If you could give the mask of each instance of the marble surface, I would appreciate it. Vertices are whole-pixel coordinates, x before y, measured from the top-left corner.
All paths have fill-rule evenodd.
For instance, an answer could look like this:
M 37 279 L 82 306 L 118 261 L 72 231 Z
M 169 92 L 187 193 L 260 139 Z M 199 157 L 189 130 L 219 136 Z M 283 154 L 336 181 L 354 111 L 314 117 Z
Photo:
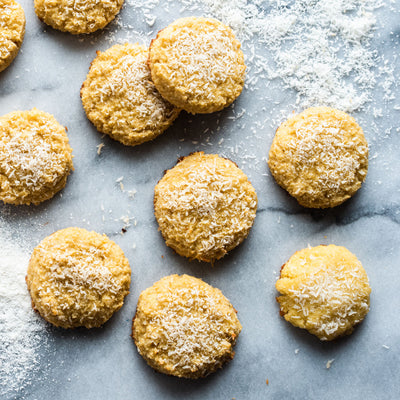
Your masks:
M 21 0 L 27 19 L 27 30 L 21 52 L 11 66 L 0 74 L 0 115 L 18 109 L 39 108 L 51 113 L 66 127 L 74 153 L 75 169 L 64 190 L 53 199 L 37 207 L 15 207 L 0 205 L 2 219 L 15 237 L 22 237 L 31 249 L 45 236 L 63 227 L 78 226 L 105 233 L 122 247 L 132 266 L 131 292 L 123 308 L 101 329 L 67 331 L 47 327 L 47 343 L 40 356 L 41 366 L 26 389 L 10 398 L 41 399 L 188 399 L 398 399 L 400 391 L 398 375 L 400 356 L 399 288 L 400 284 L 400 196 L 399 148 L 400 98 L 397 87 L 392 88 L 397 98 L 387 102 L 382 101 L 382 89 L 378 84 L 371 90 L 371 104 L 382 109 L 382 116 L 373 118 L 370 107 L 353 114 L 363 126 L 370 145 L 370 165 L 366 182 L 353 199 L 332 210 L 309 210 L 301 207 L 276 184 L 270 175 L 265 161 L 279 118 L 295 109 L 296 91 L 284 89 L 279 79 L 267 84 L 261 78 L 255 87 L 247 88 L 233 106 L 217 114 L 191 116 L 183 113 L 168 131 L 152 142 L 131 149 L 99 134 L 86 118 L 79 97 L 79 91 L 96 50 L 109 48 L 117 39 L 148 44 L 157 31 L 180 15 L 201 14 L 198 10 L 178 12 L 182 4 L 164 6 L 162 0 L 152 12 L 158 16 L 153 27 L 146 24 L 143 10 L 126 4 L 119 18 L 126 26 L 114 22 L 107 30 L 85 37 L 76 37 L 47 28 L 35 17 L 32 0 Z M 139 357 L 130 335 L 131 322 L 140 292 L 162 277 L 174 273 L 186 273 L 196 276 L 221 289 L 237 310 L 243 329 L 238 341 L 234 360 L 212 376 L 198 381 L 181 380 L 156 373 Z M 254 226 L 247 240 L 214 266 L 184 259 L 165 246 L 153 215 L 153 188 L 165 170 L 173 166 L 177 158 L 197 150 L 218 153 L 231 158 L 247 173 L 258 194 L 259 206 Z M 331 243 L 347 246 L 361 260 L 369 276 L 372 289 L 370 314 L 352 335 L 332 343 L 324 343 L 302 330 L 293 328 L 280 317 L 274 284 L 280 267 L 295 251 L 307 246 Z M 388 59 L 398 76 L 399 60 L 392 55 L 400 50 L 398 20 L 399 15 L 384 7 L 377 10 L 377 26 L 371 46 Z M 125 216 L 132 218 L 126 233 L 121 235 Z M 137 190 L 134 199 L 128 196 L 128 190 Z M 116 180 L 123 176 L 124 192 Z M 326 362 L 333 359 L 332 368 L 326 369 Z M 105 143 L 99 156 L 96 146 Z

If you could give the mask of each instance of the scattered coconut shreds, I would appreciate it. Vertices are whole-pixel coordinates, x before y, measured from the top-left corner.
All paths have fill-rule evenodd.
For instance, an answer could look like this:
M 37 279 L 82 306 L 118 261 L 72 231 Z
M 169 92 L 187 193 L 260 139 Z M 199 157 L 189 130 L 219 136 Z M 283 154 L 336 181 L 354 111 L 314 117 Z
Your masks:
M 299 353 L 299 349 L 295 349 L 294 353 L 297 355 Z
M 129 190 L 128 193 L 128 197 L 132 199 L 134 199 L 135 196 L 137 192 L 135 189 L 131 189 L 133 190 Z
M 382 347 L 386 349 L 390 349 L 391 348 L 387 345 L 383 344 Z
M 104 143 L 100 143 L 100 144 L 96 146 L 97 150 L 97 154 L 100 155 L 104 146 L 105 146 Z
M 329 369 L 334 361 L 336 359 L 330 359 L 332 360 L 328 360 L 326 364 L 326 368 Z

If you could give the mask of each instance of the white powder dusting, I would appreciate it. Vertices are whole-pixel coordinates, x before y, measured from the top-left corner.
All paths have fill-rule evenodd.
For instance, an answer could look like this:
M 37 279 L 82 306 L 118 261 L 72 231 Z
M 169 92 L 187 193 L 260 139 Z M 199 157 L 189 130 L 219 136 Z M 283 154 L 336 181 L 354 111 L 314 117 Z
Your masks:
M 26 271 L 29 259 L 29 255 L 12 242 L 2 227 L 0 227 L 0 336 L 0 398 L 15 398 L 16 394 L 21 392 L 29 383 L 34 373 L 39 367 L 39 349 L 46 345 L 45 324 L 34 312 L 31 307 L 31 301 L 25 281 Z

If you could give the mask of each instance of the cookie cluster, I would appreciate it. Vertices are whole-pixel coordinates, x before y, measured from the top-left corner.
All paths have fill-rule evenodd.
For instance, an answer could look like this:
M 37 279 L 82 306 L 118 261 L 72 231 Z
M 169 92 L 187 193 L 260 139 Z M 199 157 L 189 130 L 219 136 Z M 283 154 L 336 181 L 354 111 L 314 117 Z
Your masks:
M 89 72 L 81 90 L 82 101 L 87 117 L 101 133 L 105 133 L 124 144 L 134 146 L 153 139 L 166 130 L 182 110 L 192 113 L 212 113 L 230 105 L 240 94 L 243 88 L 246 69 L 240 43 L 235 37 L 231 29 L 219 21 L 211 18 L 188 17 L 179 19 L 158 33 L 148 49 L 137 44 L 116 45 L 103 52 L 99 52 L 91 65 Z
M 169 128 L 182 110 L 194 115 L 219 111 L 233 103 L 243 90 L 246 68 L 240 44 L 229 27 L 212 18 L 187 17 L 179 19 L 160 31 L 148 48 L 138 44 L 115 45 L 103 52 L 98 51 L 80 91 L 81 100 L 87 116 L 97 130 L 128 146 L 135 146 L 154 139 Z M 244 241 L 249 234 L 256 216 L 258 201 L 256 191 L 245 174 L 234 162 L 219 155 L 196 152 L 178 160 L 177 164 L 166 172 L 154 188 L 154 214 L 166 244 L 181 256 L 213 264 Z M 221 291 L 194 277 L 171 275 L 160 280 L 140 294 L 132 327 L 132 336 L 139 352 L 151 367 L 162 373 L 185 378 L 201 378 L 214 372 L 235 355 L 233 349 L 242 328 L 235 309 Z M 28 267 L 26 279 L 33 307 L 43 318 L 55 326 L 64 328 L 101 327 L 121 308 L 131 286 L 131 267 L 121 248 L 106 236 L 79 228 L 65 228 L 47 237 L 34 249 Z M 269 153 L 268 164 L 275 181 L 306 208 L 328 208 L 340 205 L 358 191 L 366 177 L 368 166 L 368 145 L 362 129 L 353 118 L 342 111 L 326 107 L 313 107 L 291 117 L 278 128 Z M 332 340 L 350 333 L 369 311 L 370 288 L 367 275 L 359 260 L 344 247 L 329 245 L 303 249 L 294 254 L 282 268 L 276 284 L 281 315 L 294 326 L 306 329 L 321 340 Z M 16 205 L 36 205 L 51 198 L 66 185 L 67 178 L 73 169 L 72 152 L 65 128 L 51 115 L 34 108 L 29 111 L 15 111 L 0 117 L 0 201 Z M 75 34 L 90 33 L 107 25 L 121 9 L 124 0 L 110 0 L 97 2 L 58 0 L 35 0 L 35 10 L 40 19 L 54 28 Z M 24 37 L 25 20 L 22 8 L 12 0 L 0 0 L 0 71 L 6 68 L 16 55 Z

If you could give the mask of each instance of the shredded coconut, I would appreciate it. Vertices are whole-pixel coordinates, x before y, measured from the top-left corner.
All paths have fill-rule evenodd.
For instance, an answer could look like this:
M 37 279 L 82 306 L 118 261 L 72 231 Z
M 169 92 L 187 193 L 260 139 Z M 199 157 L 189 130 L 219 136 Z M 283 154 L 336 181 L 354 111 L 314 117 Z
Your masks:
M 326 364 L 326 368 L 329 369 L 334 361 L 336 359 L 330 359 L 332 360 L 328 360 Z
M 200 11 L 220 20 L 231 27 L 242 42 L 248 65 L 247 86 L 254 87 L 262 79 L 279 79 L 286 88 L 294 89 L 297 93 L 297 103 L 302 109 L 314 105 L 323 105 L 335 107 L 345 111 L 353 111 L 360 108 L 371 99 L 371 89 L 376 85 L 376 75 L 373 70 L 378 61 L 378 53 L 371 48 L 371 39 L 376 26 L 375 9 L 382 7 L 382 2 L 370 0 L 297 0 L 272 0 L 267 4 L 261 0 L 179 0 L 182 5 L 181 13 Z M 156 21 L 156 16 L 151 14 L 158 5 L 157 1 L 148 2 L 142 11 L 147 21 Z M 128 0 L 129 4 L 139 11 L 143 7 L 143 0 Z M 386 83 L 386 95 L 390 98 L 392 81 Z M 388 77 L 394 73 L 386 64 L 386 70 L 380 71 Z M 265 51 L 260 51 L 260 46 L 266 47 L 270 54 L 265 55 Z
M 30 382 L 32 375 L 39 367 L 39 349 L 46 345 L 45 324 L 34 312 L 31 307 L 31 300 L 25 282 L 26 271 L 29 259 L 29 255 L 13 243 L 5 232 L 0 227 L 0 238 L 1 242 L 0 251 L 0 378 L 0 398 L 16 398 L 16 394 L 21 392 Z

